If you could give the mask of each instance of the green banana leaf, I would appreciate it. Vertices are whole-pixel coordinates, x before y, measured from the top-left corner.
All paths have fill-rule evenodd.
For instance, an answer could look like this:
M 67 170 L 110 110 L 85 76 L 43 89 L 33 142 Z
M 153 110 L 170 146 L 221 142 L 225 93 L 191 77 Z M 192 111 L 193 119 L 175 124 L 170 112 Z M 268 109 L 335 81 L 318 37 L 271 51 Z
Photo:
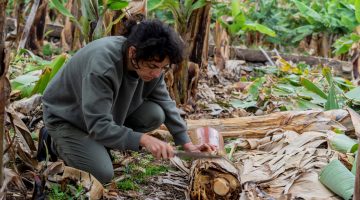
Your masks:
M 307 79 L 302 77 L 300 80 L 300 83 L 307 89 L 312 92 L 313 92 L 321 97 L 325 99 L 329 98 L 328 97 L 321 89 L 312 82 L 311 81 Z
M 46 67 L 40 77 L 40 79 L 39 79 L 31 93 L 31 95 L 38 93 L 42 94 L 44 91 L 46 87 L 50 80 L 51 70 L 49 67 Z
M 192 3 L 191 10 L 192 11 L 198 9 L 206 5 L 208 3 L 204 0 L 200 0 L 196 1 L 193 5 Z
M 274 31 L 268 27 L 258 23 L 254 22 L 249 22 L 245 24 L 245 26 L 247 29 L 257 31 L 264 34 L 268 35 L 272 37 L 276 37 L 276 35 L 275 31 Z
M 344 199 L 347 200 L 351 199 L 354 191 L 355 180 L 355 176 L 338 160 L 332 160 L 328 165 L 324 167 L 320 173 L 319 178 L 321 183 L 323 184 L 333 192 L 335 193 Z
M 250 95 L 251 95 L 253 100 L 257 100 L 257 97 L 258 99 L 260 89 L 265 82 L 267 80 L 263 77 L 259 78 L 258 78 L 254 81 L 253 82 L 249 87 L 249 91 L 248 91 Z
M 333 82 L 332 81 L 328 96 L 327 97 L 327 102 L 325 104 L 325 110 L 339 109 L 340 107 L 338 103 L 338 100 L 336 95 L 335 86 Z
M 34 74 L 37 72 L 35 71 L 33 71 L 26 74 L 19 76 L 14 79 L 10 80 L 11 84 L 12 91 L 20 91 L 21 95 L 21 97 L 26 97 L 30 96 L 32 91 L 34 87 L 36 82 L 39 80 L 39 76 Z
M 55 76 L 58 71 L 63 65 L 65 62 L 67 58 L 67 55 L 66 54 L 62 54 L 60 55 L 53 60 L 50 65 L 51 69 L 50 80 Z
M 55 8 L 62 14 L 65 16 L 66 16 L 72 19 L 75 19 L 75 17 L 71 14 L 69 10 L 67 10 L 63 4 L 58 0 L 50 0 L 53 5 L 54 3 Z
M 112 10 L 120 10 L 128 6 L 129 4 L 129 2 L 124 0 L 108 0 L 107 3 L 107 7 Z
M 314 23 L 314 21 L 322 23 L 323 21 L 323 17 L 317 12 L 303 3 L 299 1 L 293 0 L 293 1 L 298 9 L 299 9 L 300 13 L 312 24 Z
M 360 101 L 360 86 L 359 86 L 355 88 L 346 93 L 345 92 L 345 97 L 352 100 L 359 101 Z
M 298 98 L 294 101 L 296 102 L 297 110 L 310 110 L 308 109 L 317 110 L 322 110 L 322 107 L 319 106 L 307 100 L 301 99 L 302 98 Z
M 248 101 L 236 99 L 233 99 L 235 100 L 232 100 L 229 102 L 233 107 L 237 108 L 241 108 L 245 109 L 251 107 L 256 107 L 257 102 L 255 101 Z
M 304 87 L 301 88 L 297 90 L 297 95 L 302 98 L 305 99 L 307 99 L 311 101 L 311 103 L 319 105 L 324 105 L 326 103 L 326 99 L 325 99 L 321 97 L 315 93 L 310 91 Z
M 360 0 L 355 0 L 354 4 L 355 2 L 355 14 L 357 22 L 360 23 Z

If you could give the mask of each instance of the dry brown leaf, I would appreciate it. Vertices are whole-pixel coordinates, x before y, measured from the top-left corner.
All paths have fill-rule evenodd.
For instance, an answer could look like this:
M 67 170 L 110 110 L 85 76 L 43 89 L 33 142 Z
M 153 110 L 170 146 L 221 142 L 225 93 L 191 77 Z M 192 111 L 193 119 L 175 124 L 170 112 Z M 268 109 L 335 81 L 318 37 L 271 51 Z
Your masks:
M 254 199 L 254 198 L 267 199 L 263 196 L 267 196 L 278 199 L 289 197 L 293 195 L 290 190 L 296 183 L 297 180 L 305 173 L 313 172 L 317 174 L 318 169 L 326 165 L 329 161 L 331 154 L 327 149 L 317 151 L 318 146 L 326 141 L 326 133 L 312 131 L 310 132 L 306 132 L 300 135 L 295 132 L 291 132 L 277 133 L 271 136 L 271 141 L 263 146 L 267 145 L 266 151 L 264 150 L 262 154 L 258 151 L 250 150 L 235 154 L 236 157 L 241 155 L 241 159 L 234 159 L 241 163 L 239 167 L 241 175 L 242 184 L 246 185 L 250 183 L 255 183 L 256 187 L 251 190 L 253 191 L 246 191 L 247 198 Z M 260 139 L 257 141 L 251 141 L 254 143 L 258 143 Z
M 165 130 L 162 130 L 158 129 L 156 130 L 155 130 L 151 132 L 147 133 L 149 135 L 159 139 L 163 141 L 169 142 L 173 141 L 173 138 L 169 131 Z
M 302 160 L 304 156 L 307 152 L 303 151 L 299 151 L 301 152 L 296 152 L 295 154 L 290 156 L 288 160 L 286 161 L 285 166 L 286 169 L 293 168 L 294 168 L 300 167 L 301 160 Z
M 216 99 L 216 97 L 214 93 L 209 86 L 205 83 L 201 83 L 200 85 L 199 83 L 198 90 L 198 95 L 201 99 L 205 99 L 211 101 L 215 101 Z
M 292 196 L 294 198 L 298 197 L 306 199 L 317 199 L 322 200 L 341 199 L 337 197 L 336 196 L 336 195 L 329 191 L 325 186 L 321 184 L 318 178 L 318 174 L 315 172 L 304 173 L 299 179 L 297 179 L 294 183 L 289 189 L 288 194 L 289 192 Z
M 17 145 L 16 150 L 16 154 L 20 157 L 22 162 L 23 162 L 29 167 L 37 170 L 41 169 L 41 165 L 39 163 L 34 157 L 25 151 L 23 149 L 20 145 Z
M 354 124 L 355 132 L 358 138 L 360 138 L 360 115 L 350 108 L 347 108 L 348 111 L 351 117 L 352 122 L 353 126 Z
M 28 115 L 39 106 L 40 106 L 41 102 L 42 95 L 36 94 L 29 98 L 25 98 L 18 101 L 13 102 L 11 105 L 15 111 L 20 112 L 25 115 Z
M 313 132 L 305 132 L 298 137 L 291 143 L 280 151 L 278 151 L 278 155 L 279 154 L 287 153 L 288 154 L 293 152 L 297 150 L 306 144 L 315 140 L 322 139 L 326 138 L 326 134 L 319 132 L 311 131 Z
M 65 165 L 62 161 L 58 161 L 56 162 L 50 163 L 50 161 L 47 167 L 46 168 L 43 173 L 46 177 L 55 175 L 56 174 L 62 173 L 64 170 Z
M 9 108 L 10 109 L 6 109 L 7 114 L 8 114 L 10 119 L 13 122 L 16 133 L 19 133 L 20 138 L 24 140 L 23 144 L 27 149 L 28 152 L 36 151 L 36 148 L 30 132 L 27 127 L 21 119 L 20 119 L 15 111 Z
M 60 175 L 61 173 L 53 175 L 53 177 L 48 176 L 50 181 L 50 179 L 57 182 L 65 181 L 63 180 L 69 179 L 79 183 L 85 188 L 87 192 L 87 196 L 91 199 L 100 199 L 103 195 L 104 190 L 103 186 L 94 176 L 87 172 L 74 168 L 66 166 L 65 165 L 62 175 Z
M 5 191 L 7 188 L 9 183 L 13 183 L 23 194 L 26 194 L 26 188 L 20 176 L 15 172 L 11 169 L 7 168 L 4 168 L 3 171 L 4 181 L 3 179 L 2 185 L 0 189 L 0 193 L 5 193 Z
M 171 163 L 183 172 L 187 174 L 191 173 L 190 172 L 189 167 L 187 167 L 185 162 L 178 157 L 174 157 L 170 159 Z

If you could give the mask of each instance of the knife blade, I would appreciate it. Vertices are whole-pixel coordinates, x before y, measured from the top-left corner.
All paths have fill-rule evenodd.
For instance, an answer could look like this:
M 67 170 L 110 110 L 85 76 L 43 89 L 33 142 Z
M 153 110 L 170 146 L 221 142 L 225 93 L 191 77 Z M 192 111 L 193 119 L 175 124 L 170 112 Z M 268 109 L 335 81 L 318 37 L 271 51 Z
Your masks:
M 175 150 L 174 155 L 179 157 L 183 159 L 190 158 L 194 159 L 205 158 L 213 158 L 211 159 L 217 158 L 215 159 L 223 158 L 222 156 L 218 155 L 214 155 L 210 153 L 200 152 L 192 152 L 180 151 L 176 151 Z

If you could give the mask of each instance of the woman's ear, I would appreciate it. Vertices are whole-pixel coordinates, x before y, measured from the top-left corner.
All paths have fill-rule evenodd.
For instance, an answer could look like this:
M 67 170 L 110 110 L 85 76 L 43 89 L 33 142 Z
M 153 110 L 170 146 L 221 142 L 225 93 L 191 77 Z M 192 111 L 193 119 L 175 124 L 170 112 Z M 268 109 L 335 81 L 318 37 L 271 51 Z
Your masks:
M 128 52 L 129 58 L 135 58 L 136 52 L 136 48 L 134 46 L 130 46 L 128 49 Z

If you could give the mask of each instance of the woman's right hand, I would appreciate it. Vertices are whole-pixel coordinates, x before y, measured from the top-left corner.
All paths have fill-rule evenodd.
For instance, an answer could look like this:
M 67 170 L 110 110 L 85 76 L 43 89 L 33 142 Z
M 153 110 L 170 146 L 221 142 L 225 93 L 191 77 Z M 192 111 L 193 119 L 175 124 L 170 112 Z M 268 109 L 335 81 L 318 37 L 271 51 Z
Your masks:
M 158 159 L 164 158 L 162 159 L 168 159 L 174 157 L 174 149 L 171 145 L 156 138 L 145 134 L 141 136 L 140 140 L 140 144 L 141 146 L 146 148 L 146 150 L 152 153 L 152 155 Z

